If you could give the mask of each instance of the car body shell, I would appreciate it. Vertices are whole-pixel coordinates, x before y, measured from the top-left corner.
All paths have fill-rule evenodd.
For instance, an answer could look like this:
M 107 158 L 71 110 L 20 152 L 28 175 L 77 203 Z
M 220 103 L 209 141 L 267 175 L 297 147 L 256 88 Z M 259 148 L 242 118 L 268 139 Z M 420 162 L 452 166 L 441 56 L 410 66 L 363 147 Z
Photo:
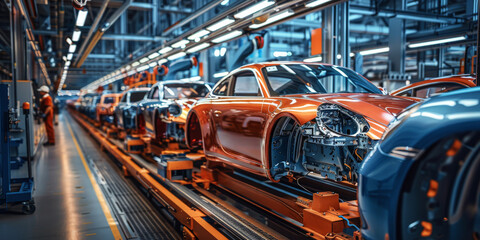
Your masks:
M 418 82 L 412 84 L 401 88 L 389 93 L 393 96 L 411 97 L 416 98 L 422 99 L 430 97 L 437 94 L 450 91 L 464 88 L 475 87 L 476 85 L 475 80 L 475 76 L 465 74 L 461 75 L 456 75 L 450 76 L 431 79 Z
M 156 123 L 157 119 L 163 122 L 160 124 L 166 124 L 173 123 L 177 125 L 181 128 L 185 125 L 187 115 L 191 107 L 199 98 L 164 99 L 164 85 L 175 84 L 196 84 L 205 86 L 210 91 L 210 86 L 203 82 L 199 81 L 171 80 L 159 82 L 152 86 L 152 87 L 143 100 L 139 102 L 136 107 L 135 127 L 134 128 L 138 130 L 139 126 L 139 117 L 142 117 L 145 125 L 145 133 L 159 141 L 166 137 L 166 132 L 158 133 L 156 127 L 159 123 Z M 177 105 L 181 109 L 180 113 L 176 115 L 170 114 L 168 108 L 172 105 Z M 184 136 L 184 130 L 182 129 L 182 132 L 177 138 L 182 138 L 176 140 L 183 140 Z M 154 98 L 153 94 L 158 88 L 158 97 Z M 161 126 L 166 128 L 168 126 Z
M 122 95 L 123 94 L 110 93 L 112 94 L 106 94 L 102 95 L 99 103 L 97 104 L 96 109 L 96 120 L 99 121 L 104 121 L 113 122 L 113 115 L 115 108 L 118 104 Z M 113 102 L 109 103 L 105 103 L 105 102 L 107 98 L 112 98 Z
M 362 114 L 371 126 L 370 130 L 367 134 L 372 140 L 378 140 L 382 135 L 385 129 L 394 116 L 416 101 L 379 94 L 353 93 L 315 94 L 300 94 L 284 96 L 271 96 L 261 68 L 283 64 L 294 64 L 299 62 L 275 62 L 246 65 L 235 70 L 218 82 L 214 89 L 232 76 L 243 71 L 250 71 L 254 73 L 261 92 L 261 96 L 217 96 L 211 91 L 207 98 L 199 100 L 189 113 L 187 121 L 187 126 L 195 120 L 192 115 L 198 119 L 201 130 L 203 150 L 209 160 L 222 162 L 247 171 L 273 179 L 270 174 L 269 151 L 268 147 L 274 126 L 281 117 L 288 117 L 294 119 L 298 124 L 302 125 L 315 119 L 319 105 L 326 103 L 333 103 Z M 186 134 L 187 145 L 192 148 L 192 142 L 197 140 L 193 139 L 194 133 L 188 128 Z
M 146 94 L 150 89 L 149 87 L 142 87 L 140 88 L 135 88 L 125 91 L 122 95 L 121 100 L 115 109 L 114 114 L 116 122 L 116 126 L 121 129 L 126 129 L 130 130 L 135 128 L 136 107 L 140 101 L 131 101 L 131 94 L 137 92 L 142 92 Z
M 386 137 L 378 144 L 361 166 L 359 183 L 358 196 L 359 207 L 363 223 L 362 234 L 365 239 L 383 239 L 388 235 L 390 240 L 397 239 L 399 232 L 398 228 L 400 196 L 403 184 L 408 180 L 407 176 L 416 160 L 415 156 L 409 157 L 402 157 L 395 154 L 396 150 L 409 151 L 418 155 L 434 143 L 440 140 L 458 133 L 480 130 L 480 88 L 476 87 L 446 93 L 431 98 L 420 104 L 411 107 L 411 111 L 406 111 L 405 116 L 391 124 L 386 133 Z

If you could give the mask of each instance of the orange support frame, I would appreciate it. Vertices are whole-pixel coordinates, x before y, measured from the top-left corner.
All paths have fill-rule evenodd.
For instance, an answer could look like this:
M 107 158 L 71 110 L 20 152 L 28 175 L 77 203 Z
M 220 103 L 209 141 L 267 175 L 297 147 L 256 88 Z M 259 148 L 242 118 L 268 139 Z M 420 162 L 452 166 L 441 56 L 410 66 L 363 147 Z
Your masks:
M 178 221 L 188 229 L 188 231 L 183 233 L 192 233 L 199 239 L 219 239 L 224 240 L 228 239 L 203 218 L 207 216 L 203 212 L 192 208 L 177 197 L 151 176 L 148 170 L 140 167 L 130 156 L 126 154 L 114 144 L 112 143 L 97 130 L 89 124 L 77 114 L 70 110 L 72 116 L 92 135 L 101 146 L 101 148 L 108 152 L 123 165 L 124 174 L 134 177 L 144 187 L 149 190 L 153 197 L 167 209 L 169 213 L 173 215 Z M 186 239 L 189 239 L 189 234 L 187 234 Z

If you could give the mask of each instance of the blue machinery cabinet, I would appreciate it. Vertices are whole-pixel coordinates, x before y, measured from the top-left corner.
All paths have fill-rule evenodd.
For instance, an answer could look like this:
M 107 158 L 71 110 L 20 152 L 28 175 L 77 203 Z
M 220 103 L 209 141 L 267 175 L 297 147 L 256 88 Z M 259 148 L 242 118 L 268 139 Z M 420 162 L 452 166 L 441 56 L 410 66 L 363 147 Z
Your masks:
M 5 210 L 9 204 L 24 204 L 22 209 L 25 214 L 31 214 L 35 211 L 35 207 L 32 196 L 33 183 L 33 179 L 31 176 L 31 168 L 29 159 L 28 158 L 29 176 L 25 178 L 19 178 L 11 179 L 11 163 L 10 150 L 13 146 L 17 148 L 22 139 L 12 139 L 9 134 L 10 130 L 10 115 L 8 107 L 9 106 L 8 101 L 9 101 L 8 94 L 8 86 L 0 83 L 0 110 L 0 188 L 0 204 Z M 27 128 L 27 135 L 29 131 Z

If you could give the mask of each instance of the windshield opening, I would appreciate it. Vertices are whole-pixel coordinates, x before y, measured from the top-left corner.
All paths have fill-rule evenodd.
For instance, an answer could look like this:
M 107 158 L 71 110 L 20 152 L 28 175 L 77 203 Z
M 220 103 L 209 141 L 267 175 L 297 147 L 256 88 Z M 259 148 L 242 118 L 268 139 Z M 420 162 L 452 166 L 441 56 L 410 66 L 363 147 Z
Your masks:
M 305 64 L 283 64 L 265 67 L 262 70 L 265 77 L 267 85 L 272 96 L 279 96 L 297 94 L 321 94 L 344 93 L 370 93 L 383 94 L 380 90 L 367 80 L 355 72 L 349 69 L 341 67 L 321 65 Z
M 164 99 L 172 99 L 193 98 L 204 97 L 207 93 L 208 95 L 209 89 L 203 84 L 167 84 L 169 85 L 164 85 Z
M 135 91 L 130 93 L 130 102 L 137 102 L 142 100 L 147 92 L 148 91 Z

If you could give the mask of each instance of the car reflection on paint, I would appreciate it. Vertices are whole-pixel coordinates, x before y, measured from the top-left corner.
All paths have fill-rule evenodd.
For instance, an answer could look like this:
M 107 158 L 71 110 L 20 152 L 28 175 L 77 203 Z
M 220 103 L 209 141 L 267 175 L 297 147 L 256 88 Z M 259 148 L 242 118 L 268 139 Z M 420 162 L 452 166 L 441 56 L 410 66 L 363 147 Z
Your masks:
M 480 232 L 480 187 L 480 107 L 480 88 L 476 87 L 454 91 L 433 97 L 420 104 L 415 105 L 403 113 L 389 126 L 380 142 L 361 166 L 358 195 L 359 207 L 362 219 L 361 233 L 365 239 L 477 239 Z
M 466 74 L 462 75 L 456 75 L 450 76 L 431 79 L 418 82 L 412 84 L 401 88 L 394 91 L 390 94 L 393 96 L 409 97 L 421 99 L 429 98 L 436 95 L 443 93 L 461 89 L 465 88 L 476 87 L 475 76 Z
M 216 85 L 206 98 L 199 100 L 189 113 L 187 120 L 186 142 L 191 149 L 203 149 L 208 160 L 221 162 L 278 181 L 281 177 L 293 174 L 310 174 L 340 181 L 345 180 L 355 184 L 358 178 L 357 171 L 362 160 L 373 147 L 391 120 L 402 110 L 417 101 L 385 95 L 368 80 L 351 70 L 337 66 L 296 62 L 274 62 L 247 65 L 234 70 L 221 80 Z

